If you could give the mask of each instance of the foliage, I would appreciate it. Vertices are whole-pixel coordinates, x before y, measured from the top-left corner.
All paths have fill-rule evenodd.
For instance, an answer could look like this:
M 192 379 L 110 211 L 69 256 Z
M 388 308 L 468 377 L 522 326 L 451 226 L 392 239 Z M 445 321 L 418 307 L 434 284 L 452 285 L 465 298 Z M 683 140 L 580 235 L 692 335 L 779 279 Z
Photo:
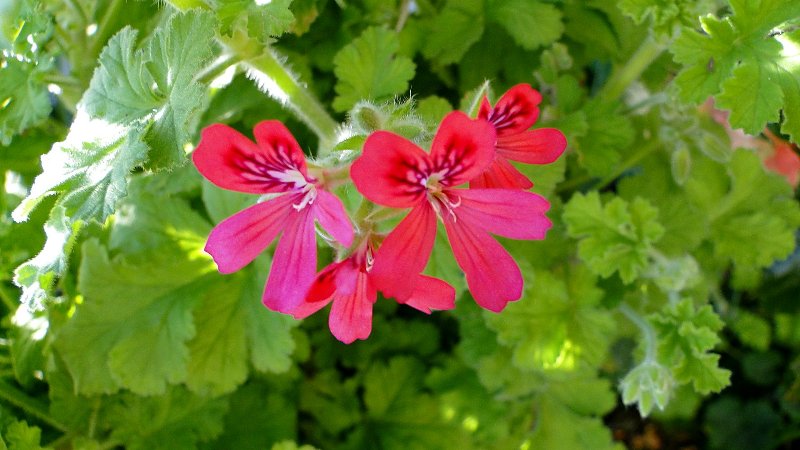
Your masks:
M 536 0 L 322 0 L 125 2 L 121 0 L 14 0 L 0 5 L 0 307 L 5 318 L 0 343 L 0 448 L 269 448 L 280 450 L 323 448 L 507 448 L 588 449 L 621 448 L 638 432 L 614 421 L 620 415 L 689 431 L 689 442 L 667 442 L 714 448 L 771 448 L 795 445 L 800 434 L 800 257 L 795 248 L 800 217 L 796 191 L 782 176 L 765 168 L 778 134 L 795 153 L 800 135 L 800 3 L 794 0 L 610 1 Z M 525 283 L 522 297 L 497 314 L 476 307 L 447 241 L 438 237 L 425 273 L 448 281 L 458 292 L 455 310 L 428 315 L 379 298 L 370 339 L 345 346 L 330 335 L 324 314 L 298 321 L 262 307 L 260 299 L 271 262 L 271 249 L 236 274 L 222 275 L 203 249 L 212 226 L 258 200 L 208 184 L 188 161 L 204 126 L 222 122 L 246 134 L 262 119 L 283 120 L 315 168 L 348 167 L 375 129 L 392 131 L 427 149 L 439 123 L 454 108 L 476 116 L 485 94 L 492 103 L 519 82 L 529 84 L 543 94 L 536 128 L 559 128 L 567 138 L 568 149 L 555 164 L 515 166 L 550 203 L 551 228 L 543 241 L 500 241 L 520 265 Z M 331 188 L 351 215 L 366 214 L 351 182 Z M 319 268 L 341 257 L 320 239 Z

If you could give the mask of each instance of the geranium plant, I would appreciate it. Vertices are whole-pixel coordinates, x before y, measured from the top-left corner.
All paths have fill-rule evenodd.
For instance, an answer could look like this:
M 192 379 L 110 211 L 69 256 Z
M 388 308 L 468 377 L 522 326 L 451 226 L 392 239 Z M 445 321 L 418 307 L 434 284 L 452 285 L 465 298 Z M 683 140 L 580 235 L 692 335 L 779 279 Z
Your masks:
M 172 0 L 156 4 L 118 0 L 13 0 L 0 6 L 0 180 L 0 311 L 5 317 L 0 345 L 0 449 L 106 449 L 513 448 L 549 449 L 662 448 L 789 448 L 800 434 L 800 315 L 797 241 L 800 114 L 800 3 L 795 0 L 572 1 L 568 0 Z

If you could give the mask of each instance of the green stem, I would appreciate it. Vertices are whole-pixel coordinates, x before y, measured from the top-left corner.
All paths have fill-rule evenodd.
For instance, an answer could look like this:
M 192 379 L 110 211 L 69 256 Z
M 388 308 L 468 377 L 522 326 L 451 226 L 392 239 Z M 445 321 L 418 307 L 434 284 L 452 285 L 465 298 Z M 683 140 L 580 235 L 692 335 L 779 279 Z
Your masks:
M 226 53 L 213 61 L 211 65 L 196 75 L 194 80 L 202 84 L 207 84 L 214 80 L 231 67 L 239 62 L 235 55 Z
M 5 284 L 0 284 L 0 300 L 6 307 L 11 314 L 16 311 L 19 305 L 19 300 L 14 300 L 14 296 L 9 292 L 9 290 Z
M 400 9 L 398 20 L 395 27 L 395 32 L 399 33 L 403 28 L 410 14 L 410 8 L 411 0 L 403 0 Z
M 611 77 L 599 93 L 599 97 L 609 100 L 615 100 L 619 98 L 632 82 L 639 78 L 644 71 L 667 47 L 667 43 L 662 41 L 657 40 L 652 37 L 648 37 L 626 63 L 626 64 L 614 72 Z
M 242 60 L 244 65 L 248 68 L 248 75 L 257 82 L 261 89 L 290 111 L 316 134 L 320 141 L 318 157 L 322 157 L 330 151 L 335 140 L 336 131 L 338 124 L 309 90 L 290 70 L 272 48 L 265 47 L 253 39 L 248 37 L 239 35 L 224 41 L 223 45 L 227 46 L 235 56 Z
M 46 406 L 38 400 L 31 398 L 21 391 L 0 379 L 0 398 L 34 416 L 43 422 L 62 432 L 66 433 L 70 430 L 66 425 L 51 417 Z
M 613 172 L 602 179 L 595 187 L 596 189 L 600 190 L 604 188 L 626 171 L 637 164 L 648 155 L 660 147 L 661 142 L 656 139 L 651 139 L 640 148 L 637 152 L 630 156 L 627 160 L 617 167 Z
M 110 29 L 112 24 L 121 13 L 125 3 L 123 0 L 113 0 L 104 13 L 102 18 L 99 23 L 89 53 L 92 56 L 96 58 L 107 41 L 112 35 L 114 30 Z
M 620 312 L 624 315 L 639 328 L 642 333 L 645 345 L 645 359 L 643 363 L 656 362 L 657 354 L 657 342 L 655 330 L 652 327 L 641 315 L 626 304 L 622 303 L 618 308 Z

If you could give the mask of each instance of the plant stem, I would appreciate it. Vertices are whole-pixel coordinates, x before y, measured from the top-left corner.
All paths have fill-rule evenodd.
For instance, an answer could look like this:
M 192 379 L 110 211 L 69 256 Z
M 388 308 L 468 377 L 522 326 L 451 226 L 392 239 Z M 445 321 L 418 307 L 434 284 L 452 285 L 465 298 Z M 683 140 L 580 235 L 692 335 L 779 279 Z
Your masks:
M 97 25 L 98 27 L 88 55 L 96 58 L 107 41 L 111 36 L 113 30 L 110 29 L 113 22 L 120 14 L 125 2 L 121 0 L 112 0 L 99 23 Z
M 626 171 L 638 163 L 652 152 L 659 148 L 660 144 L 660 141 L 656 139 L 651 139 L 644 144 L 637 152 L 632 155 L 615 170 L 598 182 L 594 189 L 600 190 L 604 188 Z
M 0 300 L 6 307 L 10 313 L 14 313 L 19 306 L 19 302 L 14 300 L 14 297 L 9 291 L 5 284 L 0 284 Z
M 639 328 L 642 333 L 645 345 L 645 358 L 644 363 L 652 362 L 656 362 L 657 352 L 657 341 L 655 332 L 651 325 L 641 315 L 626 304 L 621 303 L 618 309 L 624 315 Z
M 644 71 L 667 47 L 667 43 L 656 39 L 650 35 L 642 44 L 627 62 L 624 66 L 615 70 L 611 77 L 601 90 L 599 96 L 610 101 L 618 99 L 624 92 L 632 82 L 639 78 Z
M 248 76 L 258 83 L 259 88 L 273 98 L 290 111 L 316 134 L 320 141 L 317 157 L 321 157 L 329 152 L 335 139 L 336 130 L 338 125 L 312 93 L 307 88 L 290 70 L 272 48 L 264 46 L 253 39 L 246 36 L 238 35 L 224 41 L 223 45 L 229 48 L 234 55 L 241 60 L 248 69 Z
M 211 65 L 195 75 L 195 81 L 206 85 L 218 77 L 231 67 L 239 62 L 235 55 L 229 53 L 225 53 L 212 62 Z
M 36 417 L 45 423 L 62 432 L 66 433 L 70 430 L 67 426 L 50 416 L 46 406 L 37 400 L 31 398 L 24 393 L 2 380 L 0 380 L 0 398 L 8 402 L 30 414 Z
M 400 7 L 399 16 L 395 28 L 395 32 L 399 33 L 403 28 L 411 12 L 410 8 L 411 0 L 403 0 Z

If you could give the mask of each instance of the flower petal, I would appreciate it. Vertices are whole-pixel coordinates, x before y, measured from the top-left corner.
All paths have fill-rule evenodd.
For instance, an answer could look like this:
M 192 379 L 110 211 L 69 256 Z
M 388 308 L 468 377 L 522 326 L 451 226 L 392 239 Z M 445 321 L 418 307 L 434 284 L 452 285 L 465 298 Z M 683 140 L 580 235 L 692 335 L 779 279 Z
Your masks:
M 522 296 L 523 280 L 519 267 L 507 251 L 487 233 L 461 217 L 454 221 L 451 215 L 445 215 L 443 218 L 448 237 L 457 263 L 465 273 L 468 287 L 478 305 L 491 311 L 498 312 L 505 308 L 508 302 L 517 300 Z
M 423 275 L 419 275 L 415 284 L 415 288 L 410 298 L 403 303 L 427 314 L 431 314 L 431 310 L 447 310 L 455 308 L 455 291 L 453 287 L 442 280 L 428 276 Z
M 274 252 L 272 264 L 263 296 L 263 303 L 270 309 L 284 313 L 291 313 L 304 299 L 313 282 L 316 269 L 316 245 L 314 225 L 314 218 L 309 208 L 305 208 L 299 211 L 292 210 L 287 220 L 284 231 Z
M 496 134 L 493 127 L 484 120 L 473 120 L 460 111 L 455 111 L 448 114 L 443 120 L 432 142 L 430 155 L 433 160 L 433 172 L 440 173 L 442 186 L 456 186 L 469 181 L 482 173 L 492 163 L 495 153 Z
M 358 191 L 371 201 L 386 206 L 400 208 L 410 207 L 420 202 L 425 197 L 425 181 L 431 173 L 430 157 L 418 146 L 402 137 L 386 131 L 378 131 L 371 134 L 365 142 L 362 155 L 353 162 L 350 171 L 351 177 Z
M 503 94 L 489 113 L 481 118 L 488 120 L 496 128 L 498 136 L 505 136 L 519 133 L 531 127 L 538 120 L 539 110 L 538 105 L 543 98 L 540 93 L 527 84 L 517 84 Z M 481 108 L 481 113 L 484 113 L 484 108 Z
M 294 137 L 282 122 L 275 120 L 266 120 L 258 123 L 254 128 L 254 137 L 259 147 L 263 150 L 267 150 L 268 155 L 271 157 L 270 162 L 276 166 L 289 170 L 296 170 L 306 177 L 307 169 L 305 159 L 305 155 Z
M 308 182 L 303 154 L 296 142 L 283 125 L 275 126 L 274 121 L 260 123 L 256 128 L 257 137 L 261 134 L 259 146 L 257 145 L 231 127 L 221 124 L 215 124 L 205 128 L 202 132 L 201 139 L 192 156 L 193 161 L 200 173 L 216 185 L 225 189 L 249 193 L 268 193 L 283 192 L 294 189 Z M 264 137 L 271 132 L 272 141 Z
M 341 201 L 339 198 L 324 190 L 318 189 L 315 204 L 314 213 L 322 228 L 326 231 L 337 241 L 345 247 L 351 247 L 353 239 L 353 227 Z
M 526 191 L 506 189 L 455 189 L 447 192 L 460 197 L 462 203 L 455 210 L 457 221 L 465 221 L 479 228 L 494 234 L 514 239 L 544 239 L 547 231 L 552 227 L 552 222 L 544 215 L 550 206 L 549 202 L 537 194 Z
M 412 209 L 409 213 L 385 239 L 376 254 L 373 266 L 370 274 L 379 290 L 383 292 L 385 296 L 397 299 L 402 302 L 409 298 L 413 294 L 415 278 L 426 266 L 433 248 L 436 232 L 436 215 L 429 202 L 425 201 Z
M 542 129 L 529 130 L 518 134 L 498 137 L 496 147 L 498 153 L 508 159 L 530 164 L 548 164 L 554 162 L 559 158 L 566 148 L 567 143 L 566 138 L 561 131 L 553 128 L 540 128 Z
M 377 298 L 377 292 L 370 282 L 367 273 L 354 269 L 350 269 L 355 273 L 349 274 L 343 269 L 337 277 L 337 288 L 343 287 L 344 280 L 339 281 L 340 277 L 351 280 L 352 286 L 347 286 L 351 294 L 341 294 L 337 291 L 334 295 L 333 302 L 329 318 L 329 327 L 332 333 L 337 339 L 346 344 L 350 344 L 357 339 L 367 339 L 371 332 L 373 305 Z
M 470 181 L 470 188 L 492 188 L 519 189 L 526 190 L 533 187 L 533 183 L 502 156 L 497 155 L 492 163 L 487 170 L 477 177 Z
M 321 309 L 331 301 L 336 289 L 335 278 L 340 266 L 347 261 L 344 261 L 330 264 L 321 271 L 317 275 L 306 295 L 305 301 L 301 302 L 296 308 L 287 312 L 292 315 L 295 319 L 302 319 L 307 317 Z
M 237 271 L 251 262 L 273 241 L 284 227 L 295 196 L 291 195 L 283 195 L 252 206 L 226 219 L 220 223 L 211 231 L 204 250 L 213 257 L 221 273 L 231 273 Z

